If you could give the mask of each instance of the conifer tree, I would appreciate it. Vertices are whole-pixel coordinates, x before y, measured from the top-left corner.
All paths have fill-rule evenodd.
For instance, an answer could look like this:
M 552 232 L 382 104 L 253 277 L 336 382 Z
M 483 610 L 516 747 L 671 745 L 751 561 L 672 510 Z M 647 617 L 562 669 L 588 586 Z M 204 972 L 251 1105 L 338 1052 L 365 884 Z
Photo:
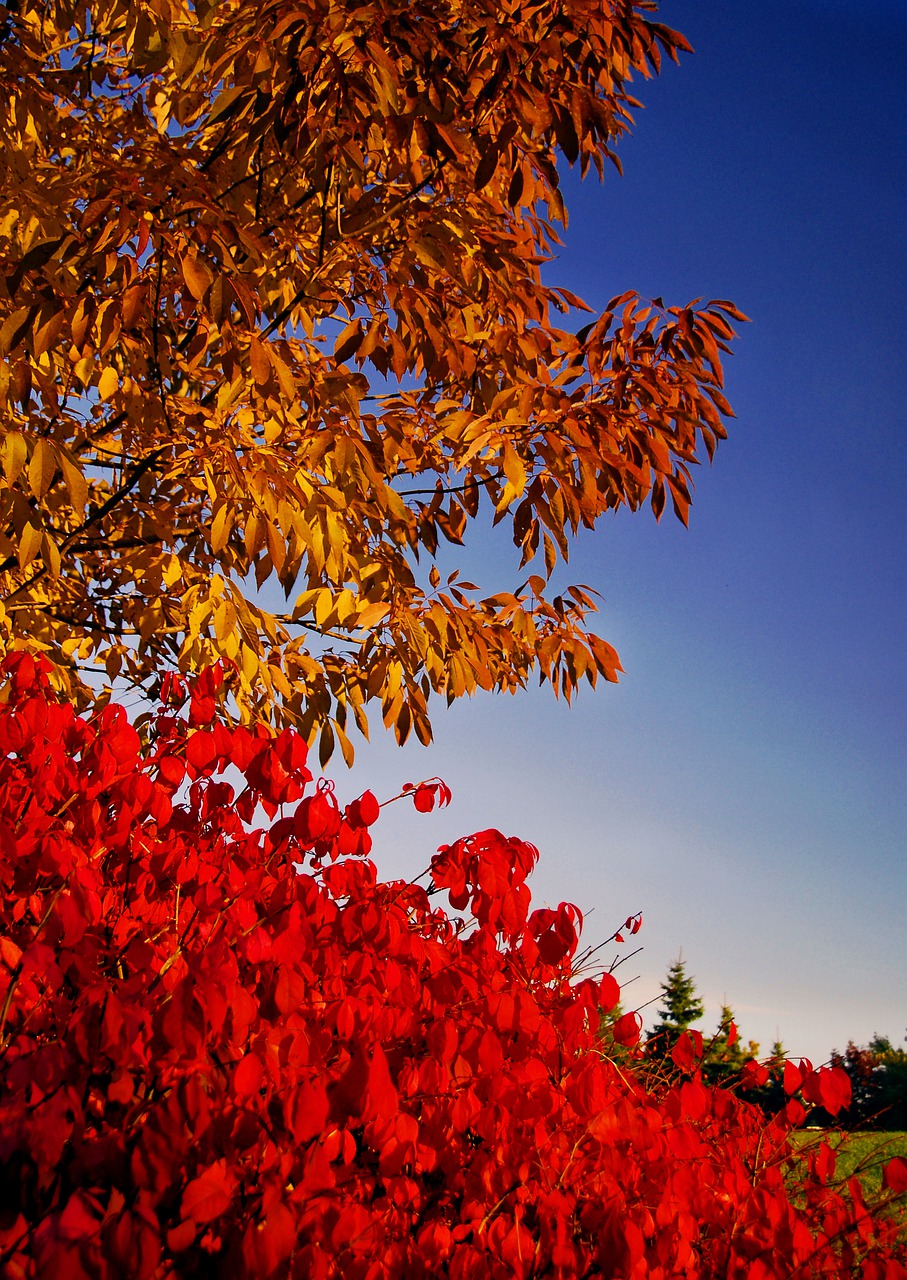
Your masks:
M 658 1014 L 658 1021 L 652 1033 L 652 1039 L 659 1039 L 668 1046 L 691 1024 L 699 1020 L 704 1015 L 704 1004 L 697 995 L 694 980 L 687 975 L 684 962 L 680 956 L 669 968 L 666 979 L 662 984 L 663 1002 Z
M 739 1035 L 736 1017 L 732 1008 L 725 1002 L 721 1010 L 717 1029 L 707 1049 L 704 1065 L 705 1073 L 709 1079 L 716 1081 L 726 1080 L 737 1076 L 746 1061 L 759 1056 L 760 1045 L 751 1039 L 745 1043 Z

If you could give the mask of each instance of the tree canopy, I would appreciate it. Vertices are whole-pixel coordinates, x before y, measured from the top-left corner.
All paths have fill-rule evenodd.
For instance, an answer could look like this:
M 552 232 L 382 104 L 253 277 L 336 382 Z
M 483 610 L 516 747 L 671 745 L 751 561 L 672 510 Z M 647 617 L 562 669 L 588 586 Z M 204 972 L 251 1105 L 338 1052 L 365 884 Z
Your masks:
M 399 738 L 430 739 L 429 699 L 521 687 L 535 674 L 569 699 L 582 680 L 617 679 L 618 656 L 589 626 L 594 595 L 580 586 L 554 593 L 549 580 L 575 532 L 616 507 L 688 510 L 691 466 L 724 436 L 721 359 L 740 313 L 726 301 L 675 307 L 623 293 L 579 328 L 586 305 L 544 274 L 566 220 L 556 164 L 603 171 L 631 120 L 631 85 L 689 46 L 654 17 L 655 4 L 578 0 L 511 5 L 497 0 L 401 0 L 347 7 L 330 0 L 160 0 L 23 0 L 2 10 L 0 119 L 7 161 L 0 176 L 0 587 L 2 647 L 15 650 L 26 638 L 54 663 L 56 685 L 79 703 L 118 678 L 156 695 L 163 675 L 228 660 L 231 714 L 297 726 L 326 760 L 337 743 L 350 760 L 349 723 L 365 731 L 371 701 Z M 484 516 L 508 524 L 526 577 L 486 597 L 455 572 L 443 582 L 431 562 L 441 542 L 462 545 Z

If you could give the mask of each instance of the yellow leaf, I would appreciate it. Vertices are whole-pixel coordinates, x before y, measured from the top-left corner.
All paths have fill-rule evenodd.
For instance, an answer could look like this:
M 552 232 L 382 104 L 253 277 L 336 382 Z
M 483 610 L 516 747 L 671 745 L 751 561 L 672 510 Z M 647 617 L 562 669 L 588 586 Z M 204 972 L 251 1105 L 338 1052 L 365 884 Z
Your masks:
M 225 503 L 218 507 L 212 521 L 210 539 L 212 551 L 216 554 L 220 552 L 229 540 L 233 522 L 233 512 L 230 506 Z
M 61 450 L 59 460 L 68 494 L 74 510 L 79 516 L 83 515 L 87 501 L 88 493 L 88 484 L 81 470 Z
M 337 597 L 335 602 L 334 607 L 338 621 L 341 625 L 345 624 L 349 618 L 355 614 L 356 610 L 356 600 L 352 592 L 347 589 L 343 589 Z
M 60 310 L 54 312 L 46 322 L 40 328 L 33 339 L 33 355 L 36 360 L 40 360 L 41 356 L 55 344 L 60 335 L 65 319 L 64 313 Z
M 324 589 L 317 592 L 315 603 L 314 613 L 315 619 L 319 626 L 323 626 L 332 611 L 334 601 L 332 593 L 329 589 Z
M 278 527 L 269 521 L 265 525 L 265 536 L 272 563 L 279 574 L 286 559 L 286 543 Z
M 21 569 L 26 569 L 36 555 L 41 545 L 43 533 L 29 523 L 25 526 L 19 539 L 17 550 L 17 558 Z
M 9 483 L 13 485 L 25 467 L 28 459 L 26 439 L 21 433 L 13 431 L 8 433 L 3 441 L 2 454 L 4 472 Z
M 61 566 L 61 559 L 58 547 L 52 538 L 45 532 L 42 539 L 42 556 L 52 578 L 55 579 L 59 577 Z
M 31 308 L 24 307 L 16 310 L 9 315 L 0 327 L 0 354 L 5 355 L 17 347 L 27 327 L 32 315 Z
M 266 539 L 264 522 L 257 513 L 253 513 L 246 522 L 244 537 L 246 552 L 250 559 L 254 559 L 264 547 Z
M 296 385 L 290 370 L 274 349 L 270 348 L 268 352 L 269 361 L 276 373 L 284 396 L 291 402 L 295 401 L 297 394 Z
M 163 571 L 163 579 L 164 583 L 167 587 L 171 587 L 182 578 L 183 569 L 179 557 L 175 555 L 171 555 L 165 559 Z
M 195 637 L 199 635 L 203 624 L 206 623 L 211 611 L 211 606 L 209 601 L 203 601 L 192 609 L 189 613 L 187 621 L 187 629 L 190 636 Z
M 111 366 L 106 366 L 101 374 L 98 383 L 98 394 L 101 400 L 107 400 L 119 389 L 119 379 L 117 371 Z
M 257 677 L 259 670 L 259 661 L 252 649 L 245 642 L 241 644 L 240 655 L 242 672 L 246 681 L 250 683 Z
M 341 749 L 341 753 L 345 763 L 348 767 L 352 767 L 354 760 L 354 749 L 349 739 L 337 720 L 332 721 L 333 727 L 335 733 Z
M 124 295 L 121 314 L 123 328 L 130 329 L 137 323 L 147 299 L 147 291 L 140 283 L 129 288 Z
M 358 318 L 349 322 L 337 338 L 334 348 L 334 359 L 340 364 L 354 353 L 362 343 L 363 335 L 362 322 Z
M 526 482 L 526 468 L 510 441 L 505 439 L 503 446 L 502 464 L 505 475 L 517 497 L 521 496 L 525 488 Z
M 52 444 L 46 439 L 42 437 L 36 441 L 28 469 L 28 475 L 29 485 L 33 493 L 39 500 L 44 498 L 53 481 L 56 469 L 56 452 Z
M 381 41 L 364 6 L 327 3 L 320 26 L 294 5 L 261 5 L 251 25 L 222 3 L 110 5 L 91 41 L 65 4 L 44 23 L 36 0 L 20 0 L 6 93 L 0 301 L 0 496 L 6 500 L 0 557 L 25 566 L 37 599 L 12 601 L 0 640 L 38 643 L 58 665 L 54 683 L 67 698 L 88 699 L 77 664 L 144 682 L 176 657 L 186 675 L 220 655 L 235 658 L 239 673 L 229 713 L 245 721 L 298 726 L 308 742 L 351 758 L 345 735 L 380 711 L 399 737 L 429 741 L 428 698 L 523 685 L 534 668 L 569 693 L 579 678 L 615 671 L 616 658 L 584 639 L 581 598 L 549 605 L 537 576 L 519 601 L 501 594 L 486 601 L 433 564 L 442 537 L 457 545 L 488 506 L 510 525 L 524 564 L 544 562 L 551 573 L 577 530 L 653 491 L 653 466 L 683 519 L 690 498 L 681 462 L 724 437 L 717 369 L 740 313 L 721 301 L 679 311 L 626 294 L 577 334 L 562 329 L 553 313 L 583 305 L 539 273 L 559 242 L 549 222 L 565 216 L 551 155 L 558 148 L 596 168 L 624 128 L 619 87 L 676 37 L 633 17 L 634 4 L 559 6 L 557 39 L 539 41 L 533 6 L 485 6 L 481 15 L 503 21 L 513 80 L 473 32 L 475 13 L 448 24 L 418 5 Z M 29 69 L 60 65 L 66 74 L 39 103 Z M 349 92 L 334 93 L 322 48 L 350 73 Z M 83 100 L 103 62 L 116 72 L 87 113 Z M 134 164 L 121 184 L 102 176 Z M 411 119 L 415 92 L 429 114 Z
M 236 611 L 231 601 L 227 600 L 218 601 L 213 613 L 213 621 L 215 636 L 222 646 L 235 629 L 237 618 Z

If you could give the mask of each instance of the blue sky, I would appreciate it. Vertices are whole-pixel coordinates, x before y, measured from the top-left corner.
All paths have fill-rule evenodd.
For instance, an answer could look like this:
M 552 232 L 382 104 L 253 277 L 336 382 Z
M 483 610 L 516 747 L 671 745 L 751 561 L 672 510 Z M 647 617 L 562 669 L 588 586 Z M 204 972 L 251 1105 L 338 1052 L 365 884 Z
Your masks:
M 382 798 L 403 782 L 439 773 L 455 791 L 451 809 L 425 817 L 395 805 L 377 827 L 377 860 L 385 875 L 416 874 L 440 842 L 489 825 L 534 841 L 543 854 L 533 883 L 537 902 L 575 901 L 588 915 L 584 940 L 595 945 L 629 912 L 643 910 L 642 952 L 620 967 L 628 1007 L 650 1000 L 680 950 L 707 1004 L 706 1031 L 725 998 L 736 1010 L 742 1035 L 823 1061 L 831 1049 L 881 1032 L 900 1042 L 907 1027 L 907 834 L 907 535 L 905 525 L 907 372 L 900 313 L 907 276 L 907 9 L 900 3 L 675 1 L 663 5 L 660 18 L 686 33 L 697 53 L 637 90 L 646 107 L 620 150 L 626 175 L 584 185 L 565 175 L 570 225 L 550 280 L 579 292 L 597 309 L 627 287 L 681 305 L 696 297 L 732 298 L 750 317 L 727 369 L 728 395 L 738 414 L 729 441 L 698 475 L 690 530 L 625 512 L 579 540 L 568 579 L 593 585 L 606 597 L 598 627 L 620 652 L 626 677 L 566 709 L 546 689 L 436 709 L 434 747 L 397 749 L 383 739 L 361 749 L 353 779 L 337 777 L 342 792 L 371 785 Z M 498 590 L 515 583 L 509 560 L 496 544 L 475 548 L 466 563 L 478 580 Z

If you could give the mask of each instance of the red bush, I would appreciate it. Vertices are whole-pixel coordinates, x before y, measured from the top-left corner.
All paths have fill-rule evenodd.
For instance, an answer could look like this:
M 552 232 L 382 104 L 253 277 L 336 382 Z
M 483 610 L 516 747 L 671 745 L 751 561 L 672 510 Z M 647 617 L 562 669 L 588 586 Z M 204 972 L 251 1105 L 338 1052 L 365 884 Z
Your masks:
M 367 855 L 379 805 L 369 792 L 341 810 L 326 782 L 314 787 L 300 738 L 211 724 L 215 674 L 194 689 L 187 721 L 171 710 L 158 715 L 145 750 L 122 709 L 110 706 L 86 721 L 49 694 L 36 660 L 21 654 L 6 664 L 6 703 L 0 710 L 0 1164 L 0 1275 L 14 1278 L 317 1277 L 711 1277 L 852 1276 L 891 1280 L 907 1276 L 891 1220 L 865 1208 L 858 1185 L 836 1186 L 832 1152 L 791 1164 L 787 1130 L 806 1113 L 795 1097 L 772 1122 L 730 1092 L 703 1084 L 693 1048 L 669 1079 L 649 1084 L 625 1048 L 611 1061 L 600 1037 L 600 1012 L 617 1004 L 614 978 L 579 980 L 572 967 L 582 917 L 571 905 L 532 912 L 526 880 L 538 854 L 525 842 L 486 830 L 441 850 L 431 862 L 431 886 L 380 881 Z M 789 1083 L 828 1108 L 844 1099 L 840 1079 L 804 1067 Z M 431 897 L 441 889 L 473 922 L 457 923 Z M 412 791 L 418 808 L 446 794 L 435 781 Z M 907 1181 L 900 1166 L 887 1177 L 887 1201 L 903 1193 Z M 619 1023 L 622 1044 L 633 1044 L 639 1023 L 630 1014 Z M 268 831 L 249 829 L 259 805 L 274 819 Z M 240 794 L 220 775 L 230 767 L 245 782 Z

